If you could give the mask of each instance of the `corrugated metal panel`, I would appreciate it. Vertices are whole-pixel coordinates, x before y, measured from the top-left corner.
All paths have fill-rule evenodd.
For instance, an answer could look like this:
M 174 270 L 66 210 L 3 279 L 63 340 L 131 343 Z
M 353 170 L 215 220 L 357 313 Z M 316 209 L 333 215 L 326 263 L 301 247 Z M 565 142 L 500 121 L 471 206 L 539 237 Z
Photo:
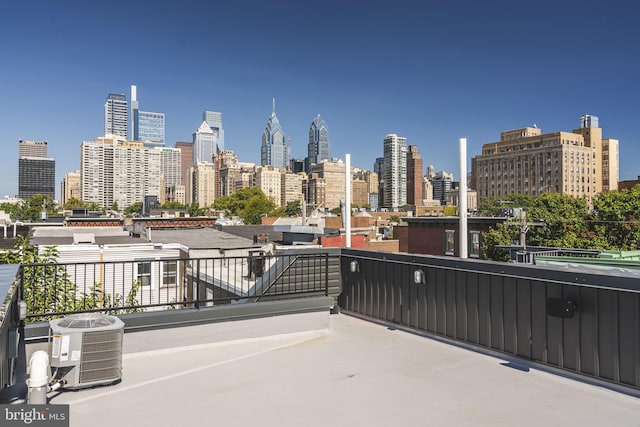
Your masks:
M 591 272 L 569 272 L 531 266 L 498 264 L 472 260 L 370 252 L 350 249 L 343 251 L 343 292 L 339 300 L 343 309 L 460 341 L 573 372 L 640 390 L 640 285 L 631 277 L 617 277 Z M 576 308 L 574 314 L 550 312 L 550 298 Z M 425 284 L 413 283 L 413 272 L 419 268 L 425 272 Z M 352 261 L 358 262 L 359 271 L 351 272 L 349 268 Z

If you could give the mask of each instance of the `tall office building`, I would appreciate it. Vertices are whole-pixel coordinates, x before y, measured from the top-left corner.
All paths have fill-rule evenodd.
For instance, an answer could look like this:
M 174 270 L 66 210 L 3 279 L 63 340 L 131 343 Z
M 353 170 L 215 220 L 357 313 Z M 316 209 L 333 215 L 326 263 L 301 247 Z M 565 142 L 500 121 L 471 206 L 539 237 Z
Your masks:
M 134 85 L 131 86 L 131 127 L 132 131 L 131 140 L 143 142 L 147 148 L 158 147 L 164 147 L 165 143 L 165 117 L 164 113 L 141 111 L 139 108 L 139 103 L 137 99 L 137 87 Z
M 277 207 L 281 207 L 282 197 L 281 195 L 282 191 L 281 171 L 271 166 L 255 167 L 254 186 L 261 189 L 267 198 L 273 201 Z
M 394 210 L 407 203 L 407 163 L 406 138 L 393 134 L 387 134 L 383 142 L 384 154 L 383 176 L 384 182 L 384 192 L 382 206 Z
M 115 135 L 127 138 L 128 136 L 128 103 L 124 94 L 109 94 L 106 101 L 104 115 L 105 113 L 104 126 L 104 135 Z
M 39 141 L 19 140 L 18 179 L 18 197 L 22 199 L 27 199 L 36 194 L 41 194 L 55 199 L 55 160 L 51 158 L 47 157 L 47 141 Z
M 86 202 L 94 202 L 103 207 L 110 208 L 116 203 L 119 209 L 126 208 L 137 202 L 142 202 L 146 196 L 155 196 L 160 200 L 162 196 L 161 151 L 157 149 L 149 149 L 139 142 L 129 142 L 123 137 L 101 137 L 91 141 L 84 141 L 81 145 L 81 199 Z
M 330 160 L 330 149 L 328 129 L 326 123 L 319 114 L 318 114 L 311 124 L 309 131 L 308 154 L 307 158 L 305 160 L 305 172 L 309 173 L 311 169 L 311 164 L 317 164 L 324 160 Z
M 207 122 L 214 134 L 217 139 L 217 144 L 220 151 L 224 150 L 224 131 L 222 123 L 222 112 L 206 111 L 203 114 L 203 121 Z
M 274 98 L 271 117 L 269 119 L 262 137 L 261 156 L 261 166 L 271 166 L 281 170 L 286 169 L 288 162 L 287 149 L 284 132 L 275 113 L 275 100 Z
M 180 149 L 181 155 L 181 185 L 186 187 L 188 182 L 189 169 L 193 164 L 193 142 L 183 141 L 177 141 L 174 146 L 175 148 Z M 186 200 L 187 203 L 190 203 L 190 200 Z
M 216 135 L 205 121 L 203 121 L 197 131 L 193 133 L 193 151 L 192 164 L 194 165 L 200 162 L 204 162 L 211 163 L 214 155 L 218 152 L 217 139 Z
M 181 152 L 179 148 L 159 147 L 153 148 L 161 152 L 161 169 L 162 181 L 164 188 L 163 196 L 160 202 L 173 201 L 185 204 L 184 196 L 184 187 L 181 183 L 182 178 L 181 169 Z
M 453 186 L 454 175 L 443 171 L 435 174 L 431 179 L 432 191 L 433 195 L 433 199 L 439 201 L 441 206 L 446 205 L 447 197 L 447 192 L 451 190 Z
M 588 201 L 601 192 L 617 189 L 619 164 L 618 151 L 619 142 L 615 139 L 603 139 L 597 116 L 586 115 L 581 118 L 581 127 L 569 132 L 562 131 L 544 134 L 535 126 L 502 132 L 499 142 L 484 144 L 482 148 L 482 154 L 472 158 L 472 188 L 477 190 L 479 201 L 484 197 L 512 194 L 538 195 L 545 192 L 552 192 L 579 197 L 585 197 Z
M 51 158 L 29 157 L 23 157 L 19 159 L 19 171 L 18 198 L 27 199 L 37 194 L 41 194 L 55 199 L 55 160 Z
M 409 145 L 407 153 L 407 204 L 415 206 L 422 206 L 423 192 L 422 157 L 416 145 Z
M 18 158 L 27 157 L 31 157 L 46 158 L 49 156 L 47 155 L 48 143 L 45 141 L 35 141 L 25 140 L 19 139 L 19 151 Z

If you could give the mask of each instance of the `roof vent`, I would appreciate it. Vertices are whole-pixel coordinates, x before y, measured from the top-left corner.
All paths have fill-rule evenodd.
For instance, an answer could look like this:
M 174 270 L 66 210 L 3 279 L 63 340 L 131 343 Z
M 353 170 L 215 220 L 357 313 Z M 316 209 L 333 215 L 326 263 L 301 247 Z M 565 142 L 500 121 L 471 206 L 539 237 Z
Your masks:
M 75 244 L 95 244 L 95 237 L 93 233 L 74 233 L 73 236 L 74 241 L 72 242 Z

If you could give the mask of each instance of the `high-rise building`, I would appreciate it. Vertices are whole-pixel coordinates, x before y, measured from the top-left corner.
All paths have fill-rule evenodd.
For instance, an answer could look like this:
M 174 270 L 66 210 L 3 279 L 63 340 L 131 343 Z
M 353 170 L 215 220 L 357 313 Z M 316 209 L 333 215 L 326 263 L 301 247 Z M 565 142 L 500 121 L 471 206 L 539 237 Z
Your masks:
M 377 194 L 378 192 L 377 206 L 380 206 L 384 198 L 384 157 L 379 157 L 375 159 L 373 167 L 373 171 L 377 174 L 378 180 L 378 187 Z
M 255 167 L 255 181 L 254 186 L 261 189 L 265 195 L 275 203 L 277 207 L 281 206 L 282 199 L 281 195 L 282 191 L 281 185 L 282 183 L 280 170 L 271 166 Z
M 49 156 L 47 155 L 48 143 L 45 141 L 35 141 L 25 140 L 19 139 L 19 151 L 18 158 L 27 157 L 31 157 L 46 158 Z
M 281 179 L 281 195 L 280 206 L 286 207 L 289 202 L 301 201 L 304 199 L 303 194 L 303 187 L 301 175 L 284 171 L 280 171 Z
M 65 174 L 61 183 L 61 187 L 60 198 L 61 196 L 60 204 L 63 205 L 72 199 L 81 200 L 81 178 L 80 170 L 76 170 L 76 171 Z
M 433 194 L 433 199 L 439 201 L 442 206 L 446 205 L 447 197 L 447 192 L 451 190 L 453 185 L 454 175 L 443 171 L 437 173 L 431 178 L 431 182 Z
M 314 207 L 320 206 L 320 204 L 329 209 L 340 207 L 340 201 L 345 199 L 346 194 L 345 189 L 345 180 L 346 182 L 345 171 L 346 165 L 339 161 L 330 162 L 328 161 L 324 161 L 312 165 L 312 172 L 309 178 L 310 193 L 315 194 L 317 198 L 314 200 L 308 200 L 308 204 Z M 318 186 L 324 188 L 324 193 L 323 200 L 317 196 L 322 195 L 322 191 L 318 190 Z M 313 190 L 310 188 L 314 186 Z
M 161 184 L 161 151 L 157 149 L 148 149 L 140 142 L 129 142 L 123 137 L 101 137 L 91 141 L 84 141 L 81 145 L 81 199 L 86 202 L 94 202 L 103 207 L 110 208 L 117 204 L 118 209 L 124 209 L 135 203 L 144 201 L 146 196 L 155 196 L 160 200 L 162 191 Z
M 280 170 L 286 169 L 288 162 L 287 149 L 284 132 L 275 113 L 275 101 L 274 99 L 271 117 L 269 119 L 262 137 L 261 156 L 261 166 L 271 166 Z
M 489 196 L 500 196 L 510 194 L 538 195 L 545 192 L 552 192 L 579 197 L 584 197 L 589 201 L 601 192 L 617 189 L 619 164 L 618 151 L 618 139 L 603 139 L 598 117 L 590 115 L 586 115 L 581 118 L 581 127 L 570 132 L 562 131 L 544 134 L 537 126 L 502 132 L 500 141 L 483 145 L 482 154 L 472 158 L 472 186 L 478 193 L 478 199 Z
M 41 194 L 55 199 L 55 160 L 51 158 L 47 157 L 47 141 L 39 141 L 19 140 L 18 179 L 18 198 L 27 199 L 36 194 Z
M 204 162 L 211 163 L 215 154 L 217 153 L 218 149 L 216 136 L 207 123 L 203 121 L 195 133 L 193 133 L 193 151 L 192 164 L 194 165 L 200 162 Z
M 223 177 L 222 170 L 226 170 L 224 178 L 228 178 L 229 166 L 232 170 L 238 166 L 238 159 L 236 154 L 231 150 L 221 150 L 213 156 L 213 161 L 216 174 L 215 195 L 216 198 L 223 196 L 229 190 L 228 182 L 223 182 Z
M 41 194 L 55 199 L 55 161 L 53 158 L 31 157 L 23 157 L 19 159 L 19 171 L 18 194 L 18 198 L 27 199 L 37 194 Z
M 222 112 L 206 111 L 203 114 L 203 121 L 207 122 L 207 123 L 213 132 L 217 140 L 218 150 L 224 150 L 224 131 L 222 123 Z
M 189 181 L 188 186 L 187 193 L 190 193 L 189 199 L 200 207 L 203 208 L 209 208 L 215 202 L 215 183 L 216 179 L 215 174 L 215 169 L 213 163 L 209 162 L 198 162 L 190 167 Z
M 416 145 L 409 145 L 407 153 L 407 204 L 415 206 L 419 206 L 422 205 L 423 191 L 422 157 Z
M 181 183 L 182 182 L 181 157 L 181 150 L 177 148 L 161 147 L 156 147 L 153 149 L 161 151 L 161 172 L 164 189 L 163 197 L 161 198 L 161 202 L 172 201 L 184 204 L 185 202 L 184 196 L 185 192 L 184 187 Z
M 104 135 L 114 135 L 126 138 L 128 137 L 128 103 L 124 94 L 109 94 L 106 101 L 105 106 Z
M 307 158 L 305 158 L 305 172 L 309 173 L 311 169 L 311 164 L 317 164 L 324 160 L 330 160 L 330 146 L 328 129 L 326 123 L 319 114 L 311 123 L 309 131 L 308 154 Z
M 183 141 L 177 141 L 174 146 L 175 148 L 180 149 L 181 155 L 181 185 L 186 187 L 188 182 L 189 170 L 193 163 L 193 142 Z M 191 203 L 187 198 L 186 203 Z M 187 190 L 187 194 L 189 193 Z
M 406 205 L 407 201 L 407 183 L 406 138 L 393 134 L 387 134 L 383 142 L 384 154 L 383 176 L 384 182 L 384 192 L 382 206 L 396 211 L 400 206 Z
M 158 147 L 164 147 L 165 143 L 165 117 L 164 113 L 141 111 L 139 105 L 137 98 L 137 89 L 135 85 L 131 85 L 131 127 L 132 131 L 131 140 L 143 142 L 147 148 Z

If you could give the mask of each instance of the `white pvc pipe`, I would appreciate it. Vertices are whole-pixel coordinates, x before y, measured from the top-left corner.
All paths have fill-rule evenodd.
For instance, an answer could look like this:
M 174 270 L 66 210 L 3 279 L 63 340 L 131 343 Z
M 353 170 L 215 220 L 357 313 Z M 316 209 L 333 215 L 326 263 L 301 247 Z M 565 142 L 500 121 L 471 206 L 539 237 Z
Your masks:
M 28 392 L 27 400 L 29 404 L 46 404 L 47 402 L 48 382 L 49 384 L 50 369 L 48 353 L 42 350 L 34 352 L 29 361 L 29 368 L 30 374 L 27 380 Z
M 346 245 L 347 249 L 351 247 L 351 181 L 350 158 L 350 154 L 345 154 L 345 161 L 346 165 L 345 172 L 345 223 Z
M 459 256 L 464 259 L 468 258 L 467 235 L 467 156 L 467 142 L 466 138 L 459 138 L 460 152 L 460 163 L 459 204 Z

